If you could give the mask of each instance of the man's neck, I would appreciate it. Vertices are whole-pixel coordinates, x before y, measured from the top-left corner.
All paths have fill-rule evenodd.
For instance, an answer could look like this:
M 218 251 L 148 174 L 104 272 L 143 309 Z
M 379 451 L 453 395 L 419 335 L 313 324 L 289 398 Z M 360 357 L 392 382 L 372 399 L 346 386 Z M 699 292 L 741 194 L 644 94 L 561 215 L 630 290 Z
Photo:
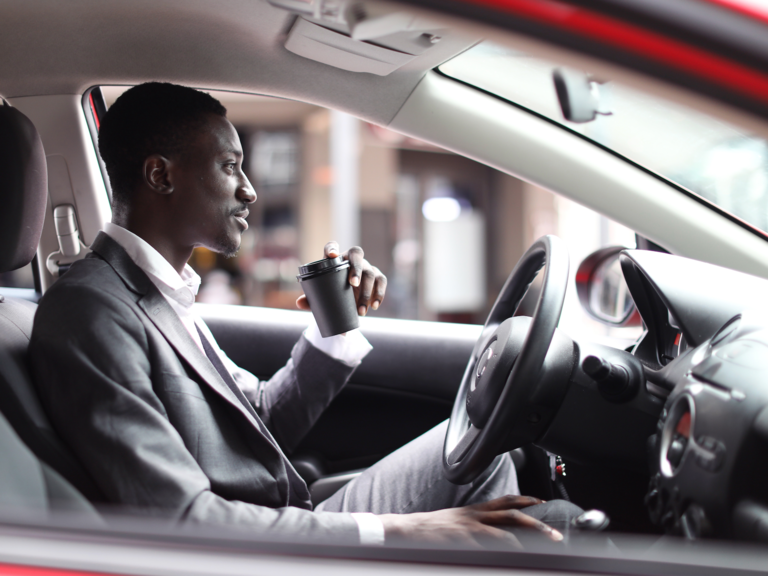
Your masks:
M 157 230 L 157 226 L 154 226 L 143 218 L 141 220 L 133 219 L 124 214 L 117 212 L 113 214 L 112 223 L 122 227 L 141 238 L 156 250 L 160 255 L 164 257 L 179 274 L 181 274 L 192 254 L 192 247 L 179 247 L 169 240 L 162 232 Z

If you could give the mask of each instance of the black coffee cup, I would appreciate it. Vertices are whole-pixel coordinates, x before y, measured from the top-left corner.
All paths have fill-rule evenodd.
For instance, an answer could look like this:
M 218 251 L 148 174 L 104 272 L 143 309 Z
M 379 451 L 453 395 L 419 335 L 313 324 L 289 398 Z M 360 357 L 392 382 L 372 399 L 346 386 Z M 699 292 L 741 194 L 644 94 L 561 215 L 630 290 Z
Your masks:
M 349 262 L 339 257 L 320 260 L 299 267 L 299 274 L 297 278 L 306 296 L 319 328 L 321 335 L 325 338 L 350 331 L 359 327 L 359 319 L 352 286 L 348 283 Z

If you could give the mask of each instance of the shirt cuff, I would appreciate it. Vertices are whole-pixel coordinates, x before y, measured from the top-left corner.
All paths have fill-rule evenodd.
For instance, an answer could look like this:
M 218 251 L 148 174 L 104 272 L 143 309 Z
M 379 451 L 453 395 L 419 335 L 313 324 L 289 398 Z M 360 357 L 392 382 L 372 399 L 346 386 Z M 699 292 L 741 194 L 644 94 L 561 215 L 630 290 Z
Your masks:
M 380 519 L 375 515 L 371 513 L 352 513 L 351 515 L 357 523 L 360 536 L 360 544 L 368 546 L 383 546 L 385 542 L 385 532 L 384 527 Z
M 372 349 L 371 345 L 358 329 L 351 330 L 344 335 L 339 335 L 323 338 L 320 333 L 316 322 L 313 316 L 311 323 L 304 332 L 305 338 L 315 347 L 329 356 L 335 359 L 343 362 L 350 366 L 356 366 L 360 364 L 362 360 Z

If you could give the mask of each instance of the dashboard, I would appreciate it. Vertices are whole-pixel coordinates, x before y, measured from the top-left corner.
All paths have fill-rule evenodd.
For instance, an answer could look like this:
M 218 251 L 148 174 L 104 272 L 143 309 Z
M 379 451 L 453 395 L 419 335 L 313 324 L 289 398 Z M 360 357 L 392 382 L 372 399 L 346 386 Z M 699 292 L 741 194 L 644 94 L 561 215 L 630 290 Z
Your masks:
M 689 538 L 721 537 L 768 542 L 768 488 L 764 481 L 768 468 L 768 314 L 765 303 L 768 281 L 734 271 L 666 254 L 642 251 L 624 251 L 620 262 L 630 292 L 647 329 L 632 353 L 643 365 L 647 391 L 665 400 L 654 432 L 648 440 L 651 481 L 645 501 L 652 520 L 670 533 L 682 534 Z
M 545 450 L 581 467 L 606 467 L 627 471 L 649 481 L 647 489 L 639 488 L 637 496 L 645 492 L 644 504 L 652 522 L 668 533 L 695 539 L 710 537 L 768 542 L 768 385 L 768 280 L 697 261 L 655 251 L 606 249 L 587 258 L 578 270 L 597 269 L 589 260 L 617 256 L 623 278 L 645 329 L 639 340 L 627 350 L 574 339 L 572 346 L 560 347 L 564 361 L 551 352 L 550 364 L 566 363 L 573 367 L 552 420 L 534 443 Z

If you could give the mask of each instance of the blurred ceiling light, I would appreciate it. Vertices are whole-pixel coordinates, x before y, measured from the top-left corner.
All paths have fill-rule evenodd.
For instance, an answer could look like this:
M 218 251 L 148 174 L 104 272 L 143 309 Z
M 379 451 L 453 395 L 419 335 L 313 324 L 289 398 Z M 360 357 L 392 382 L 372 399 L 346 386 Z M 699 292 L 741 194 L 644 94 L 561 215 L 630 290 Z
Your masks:
M 461 213 L 461 205 L 457 199 L 448 197 L 430 198 L 424 202 L 422 206 L 422 213 L 427 220 L 435 222 L 450 222 L 458 219 Z

